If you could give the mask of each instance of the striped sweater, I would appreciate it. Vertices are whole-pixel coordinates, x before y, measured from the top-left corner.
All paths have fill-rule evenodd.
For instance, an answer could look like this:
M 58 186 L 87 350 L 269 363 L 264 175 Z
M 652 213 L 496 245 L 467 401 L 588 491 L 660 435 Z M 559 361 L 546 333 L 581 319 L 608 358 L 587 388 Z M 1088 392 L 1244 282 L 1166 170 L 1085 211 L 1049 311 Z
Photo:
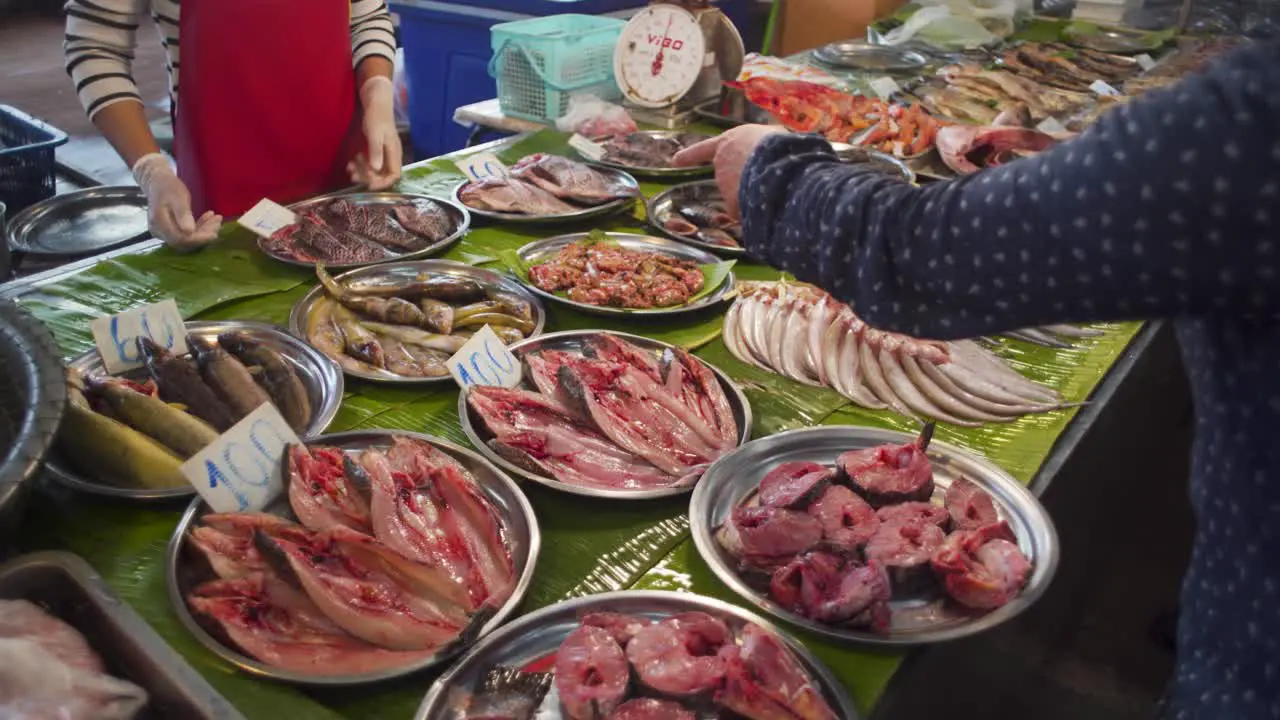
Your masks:
M 64 46 L 67 71 L 75 84 L 79 99 L 90 117 L 113 103 L 129 100 L 143 102 L 132 76 L 132 67 L 137 30 L 142 19 L 149 14 L 159 30 L 167 55 L 171 105 L 176 108 L 179 86 L 180 56 L 179 21 L 180 6 L 178 0 L 68 0 L 65 5 L 67 20 Z M 393 24 L 384 0 L 351 0 L 350 26 L 354 66 L 367 57 L 377 55 L 394 61 L 395 43 Z

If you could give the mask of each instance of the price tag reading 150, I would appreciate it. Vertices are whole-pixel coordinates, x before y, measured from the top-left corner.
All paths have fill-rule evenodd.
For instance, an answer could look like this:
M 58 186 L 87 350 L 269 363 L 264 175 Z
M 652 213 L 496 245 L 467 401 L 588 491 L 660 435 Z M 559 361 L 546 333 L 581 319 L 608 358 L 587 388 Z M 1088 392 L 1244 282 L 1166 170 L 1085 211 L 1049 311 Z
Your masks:
M 180 470 L 215 512 L 254 512 L 263 510 L 283 489 L 283 474 L 284 456 L 287 446 L 301 442 L 273 404 L 264 403 L 206 447 L 183 464 Z
M 107 373 L 112 374 L 139 367 L 143 364 L 137 345 L 137 338 L 145 337 L 174 353 L 180 355 L 187 353 L 184 322 L 174 299 L 168 299 L 163 301 L 138 307 L 112 316 L 97 318 L 91 322 L 91 331 L 97 348 L 102 358 Z
M 475 385 L 496 386 L 512 388 L 520 384 L 522 377 L 521 363 L 506 347 L 500 339 L 487 324 L 478 332 L 456 353 L 445 363 L 460 387 L 465 388 Z

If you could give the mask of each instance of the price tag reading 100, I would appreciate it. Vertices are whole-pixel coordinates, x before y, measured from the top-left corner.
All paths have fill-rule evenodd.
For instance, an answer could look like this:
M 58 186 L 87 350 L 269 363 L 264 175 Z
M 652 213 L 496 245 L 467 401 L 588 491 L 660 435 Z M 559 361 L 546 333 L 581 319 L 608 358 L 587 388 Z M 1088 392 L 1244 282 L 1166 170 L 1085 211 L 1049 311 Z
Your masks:
M 301 442 L 273 404 L 266 403 L 247 416 L 212 443 L 183 464 L 181 471 L 216 512 L 261 511 L 279 494 L 283 487 L 282 468 L 285 450 L 289 445 Z

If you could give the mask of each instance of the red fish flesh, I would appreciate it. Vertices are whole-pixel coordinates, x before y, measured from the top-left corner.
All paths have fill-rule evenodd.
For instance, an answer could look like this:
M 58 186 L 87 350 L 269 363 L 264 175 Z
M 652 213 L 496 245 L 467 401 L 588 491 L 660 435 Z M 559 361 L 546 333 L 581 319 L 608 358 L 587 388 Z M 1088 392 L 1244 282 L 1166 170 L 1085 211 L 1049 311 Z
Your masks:
M 906 502 L 879 508 L 876 513 L 881 522 L 885 524 L 899 524 L 904 522 L 919 521 L 934 525 L 946 531 L 951 519 L 947 509 L 929 502 Z
M 863 547 L 879 529 L 881 522 L 876 513 L 867 502 L 843 485 L 830 485 L 807 510 L 808 514 L 816 518 L 822 526 L 824 546 L 848 556 Z
M 751 507 L 742 506 L 734 509 L 727 524 L 733 528 L 740 554 L 745 557 L 780 557 L 791 556 L 811 549 L 822 540 L 823 532 L 821 523 L 815 518 L 801 511 L 759 506 Z
M 715 695 L 716 702 L 750 720 L 838 720 L 838 716 L 814 686 L 805 669 L 784 643 L 767 631 L 754 624 L 747 624 L 741 634 L 741 645 L 727 645 L 722 653 L 726 668 L 724 685 Z
M 497 667 L 489 670 L 469 700 L 460 720 L 532 720 L 553 682 L 553 674 L 546 672 L 526 672 L 507 667 Z
M 973 530 L 960 530 L 951 534 L 933 556 L 932 563 L 933 569 L 941 578 L 948 594 L 963 605 L 971 608 L 986 610 L 1003 606 L 1016 596 L 1025 584 L 1033 568 L 1030 562 L 1016 544 L 1016 538 L 1007 524 L 1001 521 Z
M 572 414 L 574 403 L 558 380 L 558 375 L 560 368 L 571 363 L 576 356 L 567 352 L 555 350 L 547 350 L 524 354 L 522 359 L 528 371 L 527 376 L 541 394 L 555 401 L 568 413 Z M 575 416 L 575 420 L 586 421 L 585 417 Z
M 848 482 L 855 491 L 862 495 L 875 507 L 907 501 L 921 501 L 930 499 L 934 488 L 932 468 L 925 452 L 918 441 L 901 445 L 884 445 L 863 450 L 848 451 L 837 457 L 837 469 L 842 478 Z
M 770 583 L 770 596 L 781 605 L 799 614 L 824 623 L 869 628 L 878 633 L 888 630 L 890 618 L 888 603 L 892 594 L 889 577 L 882 567 L 874 563 L 865 565 L 823 552 L 811 552 L 803 555 L 775 572 Z
M 763 506 L 803 509 L 824 493 L 831 477 L 830 469 L 817 463 L 809 462 L 785 462 L 773 468 L 762 478 L 759 488 L 759 501 Z
M 301 213 L 296 224 L 280 229 L 264 244 L 271 252 L 305 262 L 321 261 L 331 265 L 374 262 L 388 258 L 388 251 L 379 244 L 350 233 L 340 233 L 329 227 L 321 217 L 314 213 Z
M 286 455 L 286 475 L 290 506 L 303 525 L 314 531 L 324 531 L 336 525 L 341 525 L 363 532 L 370 531 L 369 487 L 358 488 L 347 468 L 355 467 L 343 451 L 336 448 L 293 445 L 288 448 Z
M 582 615 L 579 620 L 582 625 L 597 627 L 608 630 L 621 647 L 625 648 L 638 631 L 654 623 L 651 619 L 643 617 L 609 612 L 595 612 Z
M 662 381 L 670 394 L 679 399 L 710 427 L 716 429 L 719 448 L 735 448 L 739 442 L 739 428 L 727 395 L 719 381 L 709 368 L 684 350 L 678 348 L 664 350 L 662 364 Z
M 944 501 L 953 526 L 957 530 L 974 530 L 999 521 L 999 514 L 990 495 L 975 483 L 963 476 L 955 480 L 947 490 Z
M 459 199 L 467 206 L 481 210 L 537 216 L 562 215 L 578 212 L 581 208 L 570 205 L 537 185 L 515 178 L 502 179 L 498 178 L 490 178 L 483 181 L 469 183 L 463 187 L 459 193 Z
M 443 240 L 455 231 L 455 223 L 448 213 L 440 204 L 427 200 L 417 200 L 392 206 L 392 213 L 398 222 L 411 232 L 433 242 Z
M 529 279 L 538 288 L 548 292 L 565 292 L 571 300 L 593 305 L 643 309 L 676 305 L 686 302 L 703 288 L 706 278 L 694 261 L 656 252 L 629 249 L 610 242 L 590 238 L 563 246 L 553 257 L 529 268 Z
M 331 227 L 349 235 L 356 235 L 395 251 L 411 252 L 427 248 L 427 243 L 423 239 L 392 220 L 391 214 L 387 208 L 357 204 L 345 199 L 338 199 L 321 207 L 317 214 Z
M 602 333 L 588 338 L 583 349 L 587 357 L 632 365 L 656 382 L 663 383 L 663 373 L 660 364 L 651 351 L 640 348 L 612 334 Z
M 675 478 L 614 444 L 595 430 L 582 425 L 560 405 L 540 394 L 497 387 L 477 386 L 467 392 L 468 406 L 478 414 L 494 437 L 489 444 L 497 453 L 515 464 L 533 472 L 573 485 L 588 487 L 643 489 L 665 487 L 675 482 Z
M 606 720 L 696 720 L 696 715 L 676 702 L 651 698 L 637 698 L 628 701 L 617 707 L 611 714 L 607 716 Z
M 396 651 L 382 648 L 351 636 L 327 618 L 306 595 L 291 588 L 279 579 L 263 572 L 231 580 L 217 580 L 197 586 L 188 600 L 194 610 L 212 619 L 243 652 L 267 664 L 287 670 L 315 675 L 338 675 L 370 673 L 404 666 L 430 656 L 434 651 Z
M 868 562 L 879 564 L 889 572 L 896 591 L 909 592 L 932 578 L 926 571 L 932 556 L 942 545 L 946 537 L 942 530 L 935 525 L 916 520 L 889 524 L 883 524 L 863 550 Z
M 639 682 L 646 687 L 668 696 L 689 696 L 715 689 L 722 682 L 724 674 L 724 660 L 718 655 L 719 649 L 732 640 L 732 635 L 723 622 L 704 613 L 683 613 L 639 630 L 626 648 L 626 656 L 635 670 Z
M 541 153 L 524 157 L 511 168 L 511 176 L 529 182 L 564 200 L 569 200 L 590 205 L 596 205 L 619 198 L 637 195 L 638 191 L 633 187 L 620 181 L 616 176 L 603 174 L 589 166 L 562 156 Z
M 580 626 L 569 633 L 558 649 L 555 658 L 555 675 L 554 682 L 561 705 L 570 720 L 596 720 L 601 717 L 607 717 L 626 697 L 630 682 L 630 668 L 626 654 L 607 630 L 591 626 Z
M 983 168 L 998 166 L 1025 156 L 1034 155 L 1051 147 L 1058 142 L 1054 137 L 1037 130 L 1018 127 L 1001 126 L 979 127 L 960 125 L 952 125 L 940 129 L 937 134 L 936 145 L 945 164 L 955 172 L 963 175 L 974 173 Z
M 202 525 L 192 529 L 189 534 L 192 545 L 205 556 L 214 572 L 219 578 L 228 579 L 265 570 L 267 566 L 253 541 L 255 531 L 259 530 L 270 535 L 294 535 L 305 538 L 306 534 L 302 528 L 281 517 L 265 513 L 210 513 L 201 518 Z

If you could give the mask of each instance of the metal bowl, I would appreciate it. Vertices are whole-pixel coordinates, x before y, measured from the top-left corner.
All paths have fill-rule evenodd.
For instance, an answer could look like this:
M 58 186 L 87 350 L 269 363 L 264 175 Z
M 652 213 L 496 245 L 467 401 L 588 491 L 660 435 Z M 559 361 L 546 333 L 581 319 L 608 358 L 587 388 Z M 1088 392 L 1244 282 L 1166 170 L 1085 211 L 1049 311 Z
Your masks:
M 909 168 L 905 161 L 890 155 L 861 146 L 842 143 L 830 143 L 832 149 L 841 161 L 850 164 L 880 164 L 885 166 L 886 172 L 898 174 L 908 183 L 916 183 L 916 173 Z
M 260 340 L 279 353 L 290 363 L 307 389 L 312 409 L 312 418 L 302 437 L 312 437 L 324 431 L 333 419 L 343 398 L 344 386 L 342 374 L 334 363 L 322 354 L 277 326 L 264 323 L 244 321 L 192 321 L 185 324 L 186 332 L 200 338 L 214 341 L 222 332 L 243 331 Z M 158 501 L 189 497 L 196 494 L 195 488 L 152 489 L 119 487 L 84 477 L 56 454 L 51 455 L 46 467 L 53 480 L 75 490 L 92 494 L 139 501 Z M 104 369 L 98 350 L 90 350 L 71 360 L 67 366 L 88 373 L 100 373 Z M 146 370 L 136 369 L 123 375 L 135 379 L 146 379 Z
M 536 327 L 530 337 L 541 334 L 546 323 L 546 312 L 539 298 L 510 276 L 453 261 L 437 259 L 389 263 L 370 266 L 345 273 L 335 278 L 339 282 L 354 281 L 391 285 L 408 283 L 424 272 L 436 276 L 449 276 L 473 279 L 486 289 L 513 294 L 527 300 L 531 305 Z M 318 285 L 294 305 L 289 317 L 289 329 L 294 336 L 309 344 L 306 334 L 306 317 L 314 303 L 325 295 L 323 288 Z M 383 371 L 374 373 L 343 369 L 348 376 L 374 382 L 396 384 L 453 383 L 452 375 L 427 378 L 406 377 Z
M 534 510 L 514 481 L 476 453 L 439 438 L 410 432 L 378 430 L 345 432 L 315 437 L 307 442 L 311 445 L 325 445 L 355 452 L 368 448 L 388 446 L 393 435 L 407 436 L 427 441 L 460 462 L 473 475 L 479 486 L 501 514 L 517 575 L 517 582 L 511 596 L 480 629 L 481 636 L 499 628 L 521 603 L 533 579 L 541 541 L 540 532 Z M 445 664 L 464 648 L 456 647 L 400 668 L 358 675 L 318 676 L 278 669 L 247 656 L 222 641 L 192 614 L 185 600 L 186 594 L 200 582 L 214 578 L 212 571 L 194 549 L 187 550 L 187 533 L 210 508 L 198 497 L 190 505 L 179 522 L 169 543 L 166 561 L 166 583 L 171 606 L 183 625 L 205 648 L 248 674 L 279 681 L 318 686 L 345 686 L 372 683 L 403 676 Z M 288 499 L 280 496 L 266 510 L 281 515 L 288 514 Z
M 986 613 L 966 610 L 933 591 L 926 590 L 890 601 L 893 617 L 888 634 L 822 624 L 783 608 L 739 575 L 733 557 L 723 550 L 713 535 L 734 509 L 752 496 L 766 472 L 784 461 L 809 461 L 829 465 L 843 451 L 868 448 L 888 443 L 903 444 L 916 438 L 901 432 L 860 427 L 817 427 L 790 431 L 756 440 L 721 458 L 708 469 L 694 491 L 690 509 L 691 532 L 698 551 L 718 577 L 735 592 L 765 612 L 793 624 L 840 641 L 863 646 L 900 647 L 940 642 L 969 636 L 1007 622 L 1032 605 L 1047 589 L 1058 564 L 1058 536 L 1048 513 L 1029 491 L 1000 468 L 955 446 L 935 441 L 927 448 L 937 486 L 933 500 L 939 503 L 946 489 L 960 475 L 970 479 L 990 494 L 1002 519 L 1008 522 L 1018 540 L 1018 545 L 1033 564 L 1033 572 L 1021 593 L 1006 605 Z
M 66 257 L 99 253 L 141 240 L 148 236 L 147 202 L 138 186 L 98 186 L 59 195 L 28 207 L 12 218 L 9 224 L 9 247 L 13 252 L 31 255 Z
M 462 428 L 468 439 L 484 456 L 508 472 L 556 490 L 592 497 L 632 500 L 643 500 L 674 496 L 690 492 L 692 486 L 646 490 L 614 490 L 573 485 L 526 470 L 509 462 L 490 449 L 487 442 L 492 436 L 466 402 L 466 390 L 459 394 L 458 413 Z M 551 349 L 567 351 L 580 351 L 586 338 L 600 334 L 614 335 L 640 347 L 650 349 L 657 354 L 677 346 L 646 337 L 620 332 L 596 330 L 573 330 L 547 334 L 514 344 L 509 348 L 518 358 L 527 352 Z M 752 410 L 744 393 L 723 371 L 697 357 L 716 377 L 726 394 L 739 429 L 739 444 L 746 443 L 750 437 L 753 420 Z M 524 389 L 534 389 L 527 382 Z
M 493 221 L 500 221 L 515 224 L 540 225 L 565 224 L 603 217 L 618 213 L 633 206 L 635 199 L 642 196 L 638 183 L 633 176 L 622 170 L 610 167 L 595 167 L 595 171 L 613 177 L 633 190 L 634 194 L 597 205 L 584 207 L 577 211 L 570 213 L 537 216 L 514 213 L 499 212 L 475 208 L 465 204 L 461 197 L 462 190 L 472 183 L 468 180 L 461 183 L 454 190 L 453 197 L 458 204 L 467 208 L 471 214 Z
M 401 252 L 388 248 L 388 257 L 371 262 L 359 263 L 325 263 L 326 268 L 333 270 L 348 269 L 383 263 L 425 258 L 444 251 L 466 235 L 470 226 L 470 214 L 464 206 L 452 200 L 427 195 L 390 192 L 357 192 L 351 193 L 326 195 L 299 202 L 289 206 L 292 211 L 299 212 L 340 199 L 346 200 L 358 205 L 373 206 L 389 206 L 409 201 L 429 201 L 439 204 L 454 220 L 454 231 L 446 237 L 420 250 L 409 252 Z M 266 247 L 266 238 L 258 237 L 258 246 L 266 254 L 279 261 L 300 267 L 313 268 L 315 264 L 273 254 Z
M 615 161 L 605 160 L 593 160 L 583 157 L 584 161 L 592 165 L 619 169 L 636 175 L 670 180 L 708 176 L 714 173 L 714 166 L 709 163 L 703 165 L 688 167 L 662 166 L 644 166 L 630 165 Z M 638 130 L 625 135 L 643 135 L 658 138 L 698 137 L 699 141 L 709 139 L 714 136 L 702 133 L 668 130 Z M 605 144 L 611 137 L 594 138 L 595 143 Z
M 529 290 L 551 301 L 569 306 L 590 314 L 622 316 L 668 316 L 698 311 L 714 306 L 727 299 L 735 284 L 734 274 L 730 272 L 718 287 L 695 301 L 681 305 L 649 309 L 629 309 L 586 304 L 542 290 L 531 283 L 527 284 Z M 608 232 L 607 237 L 621 246 L 631 250 L 652 252 L 705 265 L 721 262 L 720 258 L 705 251 L 673 240 L 638 234 Z M 531 267 L 551 259 L 564 247 L 589 237 L 589 233 L 574 233 L 534 241 L 519 248 L 517 253 L 527 267 Z
M 745 256 L 745 248 L 721 246 L 699 240 L 691 236 L 675 233 L 663 226 L 662 221 L 674 213 L 674 207 L 678 202 L 687 201 L 706 203 L 723 203 L 723 197 L 715 180 L 704 180 L 676 185 L 650 198 L 646 204 L 646 214 L 649 225 L 667 236 L 677 240 L 725 256 L 736 257 Z
M 500 666 L 521 668 L 552 656 L 569 633 L 579 625 L 578 617 L 589 612 L 611 612 L 644 616 L 656 620 L 680 613 L 695 611 L 707 613 L 724 621 L 736 634 L 748 623 L 757 625 L 781 639 L 799 662 L 838 717 L 844 720 L 857 720 L 859 715 L 845 688 L 812 652 L 778 627 L 757 615 L 719 600 L 686 593 L 632 590 L 603 593 L 561 602 L 526 615 L 480 642 L 432 685 L 418 709 L 415 720 L 442 720 L 450 715 L 492 667 Z

